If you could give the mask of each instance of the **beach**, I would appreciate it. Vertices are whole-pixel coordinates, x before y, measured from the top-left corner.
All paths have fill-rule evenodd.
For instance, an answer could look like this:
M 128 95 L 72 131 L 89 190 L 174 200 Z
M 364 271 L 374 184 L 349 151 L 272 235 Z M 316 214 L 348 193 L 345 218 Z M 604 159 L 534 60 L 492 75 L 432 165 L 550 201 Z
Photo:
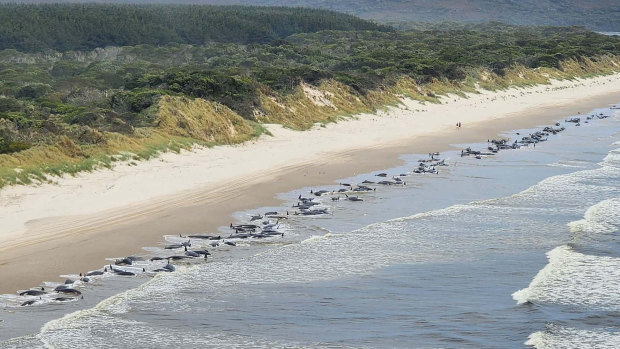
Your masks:
M 53 178 L 54 184 L 8 187 L 0 190 L 0 273 L 3 277 L 0 293 L 11 293 L 34 286 L 45 280 L 57 280 L 60 274 L 74 274 L 101 267 L 107 258 L 141 253 L 141 247 L 161 245 L 163 235 L 213 232 L 232 221 L 232 213 L 253 208 L 279 204 L 276 194 L 307 186 L 331 184 L 339 179 L 401 163 L 399 155 L 406 153 L 425 153 L 450 149 L 452 144 L 483 141 L 503 131 L 547 124 L 561 117 L 617 103 L 620 99 L 620 74 L 581 80 L 555 81 L 551 84 L 494 92 L 487 91 L 464 98 L 456 96 L 442 97 L 442 104 L 425 104 L 405 99 L 399 107 L 392 107 L 373 115 L 363 115 L 301 132 L 268 125 L 271 134 L 246 144 L 164 154 L 158 158 L 144 162 L 119 164 L 111 170 L 101 170 L 72 177 Z M 464 127 L 454 127 L 460 121 Z

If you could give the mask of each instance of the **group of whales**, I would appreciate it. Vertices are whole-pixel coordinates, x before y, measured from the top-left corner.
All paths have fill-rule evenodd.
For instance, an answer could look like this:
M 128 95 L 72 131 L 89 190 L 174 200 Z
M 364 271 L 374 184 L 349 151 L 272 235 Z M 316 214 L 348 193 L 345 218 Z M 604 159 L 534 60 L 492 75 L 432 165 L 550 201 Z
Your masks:
M 135 276 L 139 273 L 175 272 L 176 268 L 170 261 L 193 260 L 199 259 L 206 261 L 211 254 L 206 248 L 192 249 L 192 241 L 206 241 L 209 247 L 214 248 L 221 246 L 237 246 L 234 240 L 255 239 L 263 239 L 273 237 L 284 237 L 284 233 L 278 230 L 281 221 L 293 216 L 315 216 L 329 214 L 329 210 L 319 198 L 330 195 L 331 201 L 345 200 L 355 202 L 364 201 L 362 194 L 375 192 L 378 186 L 405 186 L 406 182 L 401 178 L 414 174 L 439 174 L 437 167 L 448 166 L 445 160 L 439 158 L 440 153 L 428 153 L 428 159 L 418 160 L 418 166 L 409 173 L 402 173 L 389 179 L 375 181 L 365 180 L 359 184 L 340 183 L 341 188 L 333 190 L 310 190 L 310 197 L 297 196 L 297 203 L 292 205 L 293 210 L 280 213 L 273 211 L 250 216 L 249 223 L 230 224 L 231 234 L 225 238 L 220 235 L 196 234 L 184 236 L 179 233 L 179 238 L 188 240 L 164 246 L 163 251 L 178 251 L 178 254 L 151 257 L 148 261 L 139 256 L 129 256 L 115 260 L 114 265 L 110 264 L 101 269 L 79 274 L 77 280 L 68 279 L 62 284 L 46 288 L 40 287 L 18 292 L 19 296 L 28 298 L 19 305 L 29 306 L 42 301 L 44 296 L 50 301 L 65 302 L 83 298 L 82 292 L 76 289 L 76 285 L 90 282 L 94 279 L 106 275 Z M 559 122 L 553 126 L 547 127 L 523 137 L 511 143 L 507 140 L 488 140 L 488 152 L 478 151 L 467 148 L 461 151 L 461 157 L 472 155 L 479 159 L 483 156 L 495 154 L 504 149 L 516 149 L 546 141 L 548 136 L 564 131 L 566 127 L 561 127 Z M 599 113 L 586 117 L 585 124 L 594 119 L 604 119 L 610 116 Z M 582 118 L 576 117 L 564 121 L 580 126 Z M 377 173 L 375 177 L 388 178 L 388 173 Z M 164 265 L 153 265 L 159 261 L 165 261 Z M 620 109 L 614 106 L 609 109 Z
M 461 150 L 461 157 L 468 156 L 474 156 L 478 159 L 481 159 L 482 157 L 496 154 L 501 150 L 510 149 L 518 149 L 524 146 L 532 145 L 535 147 L 537 143 L 548 141 L 547 140 L 550 135 L 555 135 L 567 129 L 558 122 L 551 126 L 544 127 L 542 130 L 534 132 L 528 135 L 515 140 L 511 144 L 507 139 L 494 140 L 496 139 L 486 141 L 490 144 L 487 148 L 488 151 L 481 151 L 473 150 L 471 147 Z M 611 116 L 601 113 L 588 115 L 583 123 L 588 123 L 592 120 L 597 119 L 604 119 Z M 574 117 L 563 121 L 566 123 L 571 123 L 576 125 L 574 126 L 581 126 L 582 118 L 580 117 Z M 609 109 L 619 109 L 614 106 Z M 520 136 L 520 132 L 515 134 Z
M 165 245 L 162 250 L 174 252 L 164 257 L 154 256 L 147 260 L 140 256 L 130 256 L 118 259 L 101 269 L 79 274 L 76 278 L 66 279 L 63 284 L 55 285 L 48 287 L 38 287 L 18 292 L 18 296 L 28 298 L 19 304 L 23 306 L 30 306 L 44 301 L 65 302 L 84 298 L 82 294 L 75 286 L 84 285 L 98 278 L 115 275 L 127 277 L 131 277 L 141 274 L 154 274 L 162 272 L 173 272 L 177 269 L 170 261 L 198 259 L 206 261 L 211 254 L 206 248 L 192 249 L 192 240 L 209 240 L 209 246 L 215 248 L 221 245 L 230 246 L 236 246 L 236 242 L 227 240 L 240 237 L 236 234 L 232 234 L 227 238 L 212 235 L 200 234 L 184 236 L 180 233 L 178 238 L 187 239 L 187 241 Z M 273 225 L 265 224 L 261 232 L 265 235 L 269 232 L 273 232 Z M 237 226 L 230 224 L 237 233 L 240 229 L 249 229 L 249 225 L 242 224 Z M 165 264 L 155 264 L 159 261 L 164 261 Z M 258 225 L 251 225 L 257 229 Z M 282 232 L 276 235 L 283 236 Z
M 249 239 L 262 239 L 276 237 L 284 237 L 284 233 L 279 230 L 282 221 L 293 216 L 312 216 L 329 214 L 329 210 L 319 199 L 323 196 L 330 196 L 331 201 L 347 200 L 353 202 L 364 201 L 360 194 L 375 192 L 378 186 L 407 185 L 400 177 L 408 175 L 402 174 L 389 180 L 372 181 L 368 180 L 356 185 L 345 183 L 340 183 L 341 188 L 334 190 L 310 190 L 310 198 L 299 195 L 291 210 L 287 210 L 282 212 L 272 211 L 261 214 L 252 215 L 247 223 L 230 224 L 229 228 L 233 231 L 226 237 L 209 234 L 192 234 L 184 236 L 180 233 L 177 238 L 179 242 L 165 245 L 160 252 L 173 251 L 164 256 L 153 256 L 147 260 L 143 257 L 137 256 L 129 256 L 117 259 L 113 263 L 106 266 L 101 269 L 79 274 L 77 278 L 65 280 L 64 284 L 48 287 L 40 287 L 19 292 L 19 296 L 28 297 L 20 306 L 30 306 L 44 301 L 66 302 L 83 298 L 82 292 L 73 287 L 89 283 L 95 279 L 111 275 L 130 277 L 140 274 L 154 274 L 164 272 L 175 272 L 177 267 L 171 262 L 187 260 L 206 260 L 212 254 L 204 246 L 211 248 L 216 248 L 220 246 L 238 246 L 235 241 Z M 434 158 L 440 154 L 434 152 L 431 156 L 432 161 L 442 161 Z M 387 177 L 387 173 L 378 173 L 377 177 Z M 198 243 L 202 247 L 198 249 L 191 248 Z
M 331 201 L 344 201 L 359 202 L 364 201 L 363 194 L 374 193 L 381 186 L 405 186 L 408 184 L 402 178 L 417 173 L 438 173 L 434 166 L 447 166 L 445 160 L 439 159 L 439 152 L 429 153 L 429 159 L 419 160 L 420 166 L 408 173 L 403 173 L 395 175 L 388 179 L 388 174 L 384 172 L 375 174 L 375 177 L 386 178 L 379 180 L 374 180 L 367 179 L 358 184 L 343 183 L 339 183 L 340 188 L 331 190 L 310 190 L 311 197 L 304 197 L 300 194 L 297 198 L 297 203 L 292 206 L 296 210 L 291 213 L 286 210 L 286 216 L 293 215 L 313 216 L 329 214 L 329 210 L 319 198 L 326 196 L 330 197 Z

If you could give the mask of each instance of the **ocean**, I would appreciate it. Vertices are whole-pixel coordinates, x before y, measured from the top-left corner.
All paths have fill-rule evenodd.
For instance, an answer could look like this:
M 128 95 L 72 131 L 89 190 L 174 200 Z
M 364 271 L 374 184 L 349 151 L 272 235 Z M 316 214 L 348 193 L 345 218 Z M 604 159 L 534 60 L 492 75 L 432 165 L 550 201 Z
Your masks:
M 207 247 L 212 253 L 208 261 L 175 261 L 175 273 L 140 273 L 134 278 L 108 275 L 77 286 L 85 299 L 67 302 L 43 301 L 21 308 L 24 297 L 7 295 L 0 297 L 0 348 L 174 348 L 178 347 L 221 348 L 516 348 L 532 346 L 539 348 L 620 348 L 620 111 L 605 107 L 579 117 L 601 113 L 610 117 L 576 124 L 559 121 L 566 130 L 536 145 L 476 158 L 451 151 L 440 154 L 448 166 L 440 166 L 438 175 L 410 173 L 427 154 L 403 154 L 404 166 L 374 171 L 341 181 L 349 183 L 383 180 L 375 174 L 385 172 L 388 178 L 402 174 L 405 185 L 369 185 L 378 190 L 358 195 L 364 201 L 332 200 L 332 194 L 317 199 L 329 214 L 313 216 L 289 215 L 277 228 L 285 235 L 262 239 L 231 239 L 238 245 L 213 248 L 205 240 L 192 239 L 192 248 Z M 235 214 L 239 222 L 247 222 L 252 215 L 266 211 L 293 212 L 298 196 L 311 196 L 310 190 L 336 190 L 344 187 L 335 182 L 332 186 L 304 188 L 279 195 L 288 206 L 259 208 Z M 507 131 L 503 136 L 514 140 L 539 129 Z M 162 246 L 145 248 L 145 255 L 166 255 Z M 157 262 L 142 261 L 130 268 L 152 270 Z M 489 144 L 457 144 L 458 148 L 486 149 Z M 165 243 L 181 243 L 188 238 L 166 235 Z M 230 232 L 223 222 L 222 236 Z

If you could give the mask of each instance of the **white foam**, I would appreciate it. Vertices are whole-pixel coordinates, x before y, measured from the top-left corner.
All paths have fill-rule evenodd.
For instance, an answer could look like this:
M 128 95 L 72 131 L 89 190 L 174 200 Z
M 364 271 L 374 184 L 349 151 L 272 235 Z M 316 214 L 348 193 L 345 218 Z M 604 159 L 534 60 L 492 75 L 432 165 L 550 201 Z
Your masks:
M 617 168 L 620 167 L 620 149 L 615 149 L 611 151 L 610 151 L 600 164 L 600 165 L 604 166 L 613 167 Z
M 34 336 L 30 335 L 28 336 L 16 337 L 4 342 L 0 342 L 0 346 L 4 349 L 55 349 L 52 347 L 46 347 Z
M 620 311 L 620 295 L 617 291 L 620 287 L 620 258 L 587 255 L 573 251 L 569 246 L 565 245 L 556 248 L 546 254 L 549 262 L 534 278 L 528 287 L 511 294 L 519 305 L 527 302 L 561 304 L 581 309 L 613 311 Z
M 620 309 L 620 295 L 615 296 L 612 287 L 620 285 L 618 278 L 620 274 L 620 259 L 611 257 L 593 256 L 578 253 L 565 244 L 547 253 L 548 263 L 534 278 L 528 287 L 512 294 L 513 298 L 520 304 L 530 301 L 552 302 L 582 306 L 595 304 L 598 308 L 610 309 Z M 575 234 L 573 238 L 576 243 L 582 239 L 591 239 L 596 240 L 600 234 L 607 234 L 617 231 L 620 224 L 620 198 L 611 198 L 600 202 L 590 207 L 586 212 L 583 219 L 568 224 L 570 231 Z
M 301 240 L 301 244 L 307 244 L 311 243 L 316 242 L 322 239 L 330 238 L 332 235 L 331 233 L 327 233 L 327 234 L 320 236 L 322 235 L 314 235 L 302 241 Z
M 584 168 L 586 164 L 578 162 L 568 161 L 570 162 L 564 161 L 557 161 L 559 162 L 552 163 L 547 166 L 553 167 L 572 168 Z
M 559 348 L 568 349 L 572 348 L 579 349 L 613 349 L 620 348 L 620 333 L 613 329 L 584 330 L 561 326 L 553 324 L 549 324 L 545 331 L 541 331 L 531 334 L 528 339 L 524 344 L 538 349 L 555 348 Z
M 460 215 L 464 211 L 473 209 L 471 204 L 458 204 L 460 205 L 455 205 L 442 209 L 425 212 L 415 214 L 410 216 L 397 218 L 387 221 L 396 223 L 399 222 L 404 222 L 424 218 L 443 216 L 451 217 Z
M 279 348 L 293 349 L 298 348 L 326 348 L 331 347 L 317 343 L 301 345 L 296 343 L 286 343 L 256 338 L 249 335 L 237 335 L 211 331 L 201 331 L 183 327 L 179 328 L 159 328 L 153 327 L 146 323 L 124 319 L 113 318 L 104 314 L 100 314 L 87 323 L 72 323 L 71 327 L 48 328 L 45 336 L 38 336 L 48 348 L 56 348 L 55 343 L 62 343 L 58 348 L 118 348 L 130 346 L 140 348 L 176 348 L 183 347 L 206 348 L 254 348 L 258 349 Z M 93 342 L 92 337 L 103 340 Z M 347 346 L 339 346 L 339 348 L 351 348 Z M 113 321 L 114 325 L 108 325 Z
M 572 222 L 568 224 L 570 231 L 574 233 L 595 234 L 610 233 L 618 230 L 620 225 L 620 198 L 612 198 L 601 202 L 590 207 L 586 212 L 584 216 L 584 219 Z

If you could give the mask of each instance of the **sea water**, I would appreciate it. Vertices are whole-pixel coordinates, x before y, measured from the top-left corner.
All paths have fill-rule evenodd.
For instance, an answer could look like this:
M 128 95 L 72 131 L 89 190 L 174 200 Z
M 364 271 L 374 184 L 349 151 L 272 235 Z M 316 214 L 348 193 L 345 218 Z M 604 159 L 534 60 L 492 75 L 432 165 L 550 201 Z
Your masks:
M 460 156 L 460 150 L 441 154 L 449 166 L 439 168 L 439 174 L 410 174 L 402 178 L 407 185 L 377 186 L 377 191 L 360 195 L 364 202 L 332 201 L 329 195 L 319 199 L 330 214 L 316 217 L 291 216 L 279 226 L 285 236 L 258 241 L 238 241 L 237 247 L 218 247 L 207 263 L 177 263 L 177 272 L 132 278 L 111 277 L 83 287 L 85 299 L 67 304 L 52 303 L 20 308 L 18 296 L 0 298 L 5 306 L 0 314 L 0 348 L 162 348 L 191 347 L 208 348 L 516 348 L 530 345 L 539 348 L 620 348 L 620 112 L 606 108 L 592 111 L 612 116 L 576 126 L 562 122 L 568 129 L 543 143 L 479 159 Z M 287 205 L 236 213 L 237 219 L 246 221 L 256 212 L 293 210 L 298 195 L 310 196 L 310 190 L 343 188 L 337 184 L 320 188 L 304 188 L 280 195 Z M 389 176 L 409 173 L 425 155 L 403 155 L 404 165 L 342 180 L 349 183 L 382 180 L 374 174 L 387 171 Z M 517 139 L 535 129 L 507 132 L 505 138 Z M 486 142 L 458 147 L 486 148 Z M 169 235 L 166 240 L 173 242 L 181 240 Z

